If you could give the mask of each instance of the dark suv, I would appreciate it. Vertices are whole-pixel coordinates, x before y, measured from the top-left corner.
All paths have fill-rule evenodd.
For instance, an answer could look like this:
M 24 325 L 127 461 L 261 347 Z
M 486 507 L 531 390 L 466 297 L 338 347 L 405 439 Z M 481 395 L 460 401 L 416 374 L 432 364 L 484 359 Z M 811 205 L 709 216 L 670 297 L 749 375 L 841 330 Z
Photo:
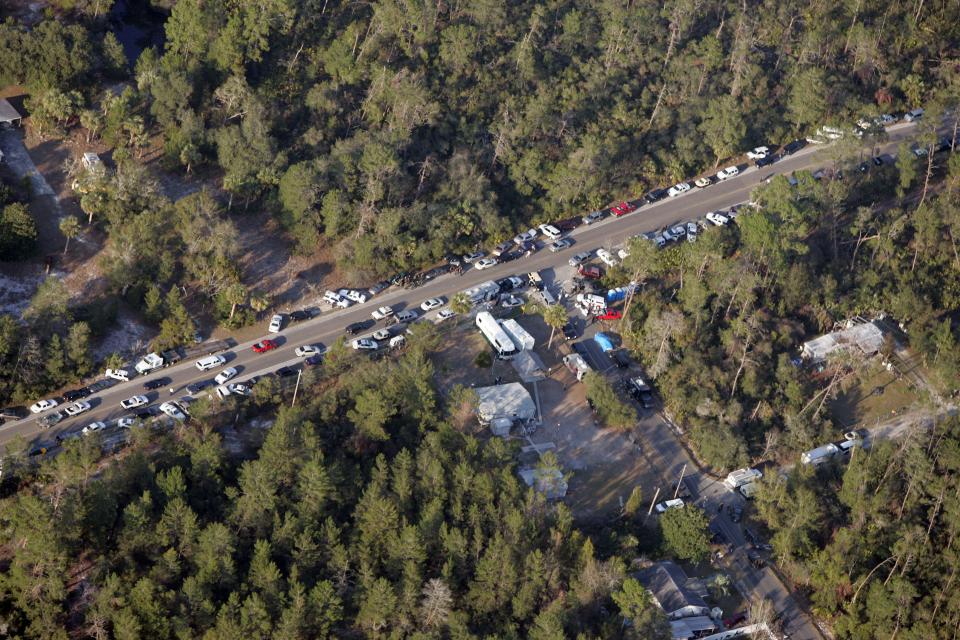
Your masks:
M 798 139 L 791 142 L 784 146 L 783 151 L 784 156 L 792 154 L 800 150 L 806 146 L 806 141 Z
M 358 333 L 367 329 L 375 324 L 373 321 L 363 320 L 365 321 L 361 321 L 349 324 L 345 329 L 346 333 L 350 335 L 355 335 Z

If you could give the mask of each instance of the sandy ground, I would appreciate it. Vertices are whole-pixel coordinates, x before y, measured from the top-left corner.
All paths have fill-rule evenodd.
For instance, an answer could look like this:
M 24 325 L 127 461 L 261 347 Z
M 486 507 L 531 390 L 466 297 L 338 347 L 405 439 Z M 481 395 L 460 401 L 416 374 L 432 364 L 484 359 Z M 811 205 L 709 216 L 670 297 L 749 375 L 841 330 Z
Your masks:
M 656 472 L 646 464 L 637 447 L 629 441 L 628 434 L 600 428 L 586 402 L 584 388 L 561 363 L 563 336 L 558 332 L 550 349 L 546 348 L 550 331 L 540 316 L 522 316 L 517 320 L 537 341 L 536 352 L 551 372 L 545 381 L 525 386 L 539 403 L 543 422 L 531 436 L 521 437 L 521 446 L 527 447 L 521 465 L 536 464 L 537 451 L 553 450 L 568 475 L 569 490 L 565 501 L 579 518 L 587 520 L 604 520 L 617 515 L 635 486 L 652 491 L 659 483 Z M 464 318 L 447 336 L 437 355 L 437 381 L 445 390 L 456 384 L 480 386 L 492 384 L 499 375 L 505 383 L 520 381 L 509 362 L 496 361 L 490 369 L 481 369 L 472 364 L 476 355 L 489 347 L 481 334 Z M 482 437 L 490 437 L 487 430 Z

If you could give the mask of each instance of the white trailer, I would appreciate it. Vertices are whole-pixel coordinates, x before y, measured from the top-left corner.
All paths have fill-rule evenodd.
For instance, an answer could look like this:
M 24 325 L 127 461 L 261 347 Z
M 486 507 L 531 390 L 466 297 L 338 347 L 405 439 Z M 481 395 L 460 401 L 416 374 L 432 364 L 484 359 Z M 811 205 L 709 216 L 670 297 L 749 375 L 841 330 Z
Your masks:
M 535 345 L 535 340 L 532 335 L 528 332 L 514 319 L 507 319 L 509 320 L 499 321 L 502 327 L 511 339 L 514 344 L 521 350 L 532 350 Z
M 488 312 L 483 311 L 477 314 L 476 321 L 476 325 L 491 344 L 498 355 L 499 359 L 510 359 L 514 357 L 518 351 L 516 346 L 496 319 Z
M 839 448 L 835 444 L 831 443 L 806 452 L 801 455 L 801 464 L 809 464 L 818 465 L 829 460 L 839 452 Z
M 733 471 L 724 479 L 724 484 L 731 490 L 736 490 L 744 485 L 755 481 L 762 477 L 762 474 L 759 470 L 751 468 L 746 468 Z

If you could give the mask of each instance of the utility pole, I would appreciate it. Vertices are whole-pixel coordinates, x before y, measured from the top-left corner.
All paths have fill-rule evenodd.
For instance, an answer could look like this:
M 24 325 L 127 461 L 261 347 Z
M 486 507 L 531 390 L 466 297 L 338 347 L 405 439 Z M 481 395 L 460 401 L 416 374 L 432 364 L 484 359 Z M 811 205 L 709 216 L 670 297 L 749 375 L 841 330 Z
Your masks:
M 651 514 L 653 510 L 660 492 L 660 488 L 658 487 L 652 500 L 648 509 L 648 511 L 647 516 L 652 515 Z
M 295 403 L 300 382 L 303 371 L 303 369 L 298 370 L 298 375 L 293 396 L 291 404 L 292 408 L 295 404 Z
M 674 494 L 673 498 L 675 499 L 679 492 L 683 478 L 685 473 L 686 463 L 684 463 Z

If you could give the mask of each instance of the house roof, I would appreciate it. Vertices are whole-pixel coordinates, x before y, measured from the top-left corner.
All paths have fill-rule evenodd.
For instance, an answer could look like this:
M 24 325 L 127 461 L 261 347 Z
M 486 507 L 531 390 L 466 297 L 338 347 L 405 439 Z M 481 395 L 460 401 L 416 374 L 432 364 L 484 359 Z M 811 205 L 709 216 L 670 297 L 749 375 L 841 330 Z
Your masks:
M 860 322 L 840 331 L 829 333 L 804 343 L 802 349 L 803 355 L 815 361 L 825 360 L 829 354 L 841 349 L 855 347 L 868 356 L 879 351 L 884 339 L 884 333 L 875 323 L 871 322 Z
M 704 632 L 709 631 L 713 631 L 717 629 L 717 624 L 707 616 L 694 616 L 670 621 L 673 640 L 686 640 L 697 637 Z
M 701 597 L 686 586 L 687 576 L 679 566 L 670 561 L 664 561 L 656 564 L 640 572 L 637 577 L 641 584 L 650 591 L 661 607 L 668 614 L 688 606 L 707 608 L 706 602 Z
M 530 394 L 521 383 L 508 383 L 503 384 L 475 389 L 478 396 L 478 413 L 482 421 L 488 422 L 499 417 L 505 417 L 524 420 L 536 416 L 536 406 Z
M 16 109 L 12 106 L 8 100 L 4 99 L 0 99 L 0 122 L 5 123 L 11 123 L 20 120 L 22 117 Z

